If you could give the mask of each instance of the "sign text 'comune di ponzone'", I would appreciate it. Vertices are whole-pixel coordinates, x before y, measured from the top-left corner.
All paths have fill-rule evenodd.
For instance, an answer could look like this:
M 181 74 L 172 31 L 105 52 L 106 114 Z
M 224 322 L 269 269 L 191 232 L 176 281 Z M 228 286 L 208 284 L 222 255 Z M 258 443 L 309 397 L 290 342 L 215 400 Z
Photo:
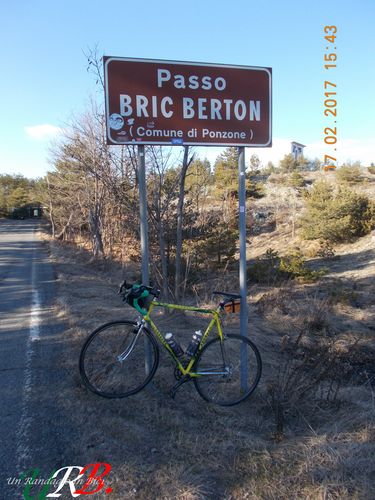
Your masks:
M 107 142 L 112 145 L 131 144 L 175 144 L 198 145 L 270 147 L 272 142 L 271 68 L 206 64 L 157 60 L 119 58 L 106 56 L 104 60 L 107 134 Z

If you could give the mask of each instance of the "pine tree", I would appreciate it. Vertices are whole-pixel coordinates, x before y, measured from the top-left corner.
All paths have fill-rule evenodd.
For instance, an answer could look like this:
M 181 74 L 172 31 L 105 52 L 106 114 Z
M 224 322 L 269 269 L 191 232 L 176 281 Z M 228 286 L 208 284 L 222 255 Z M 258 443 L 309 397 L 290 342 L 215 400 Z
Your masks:
M 352 241 L 356 238 L 367 234 L 375 225 L 374 208 L 367 197 L 353 192 L 347 188 L 339 188 L 336 193 L 331 185 L 325 181 L 321 181 L 314 184 L 313 188 L 306 201 L 306 211 L 301 220 L 302 234 L 305 239 L 322 239 L 333 243 L 338 242 Z
M 292 154 L 286 154 L 283 159 L 280 161 L 279 166 L 282 173 L 288 173 L 298 169 L 298 162 L 297 162 Z
M 31 202 L 37 202 L 36 187 L 39 181 L 32 180 L 20 175 L 1 174 L 0 177 L 0 214 L 4 216 L 9 216 L 14 209 L 22 209 Z
M 212 184 L 213 180 L 213 176 L 211 172 L 211 167 L 210 163 L 207 159 L 203 160 L 197 159 L 192 162 L 189 168 L 189 172 L 186 177 L 185 188 L 189 198 L 194 202 L 197 209 L 199 208 L 207 196 L 209 188 Z
M 266 166 L 263 170 L 263 172 L 265 175 L 269 175 L 276 172 L 276 168 L 272 161 L 268 161 L 267 165 Z
M 295 171 L 289 176 L 288 183 L 289 185 L 294 188 L 298 189 L 304 187 L 305 183 L 305 181 L 303 177 L 300 172 L 296 171 Z
M 360 164 L 361 163 L 357 162 L 353 164 L 343 164 L 340 168 L 336 170 L 336 177 L 338 182 L 346 184 L 352 184 L 357 183 L 362 181 L 362 175 Z
M 238 191 L 238 152 L 236 147 L 230 147 L 225 150 L 217 159 L 214 166 L 214 170 L 215 190 L 218 197 L 224 200 L 237 195 Z

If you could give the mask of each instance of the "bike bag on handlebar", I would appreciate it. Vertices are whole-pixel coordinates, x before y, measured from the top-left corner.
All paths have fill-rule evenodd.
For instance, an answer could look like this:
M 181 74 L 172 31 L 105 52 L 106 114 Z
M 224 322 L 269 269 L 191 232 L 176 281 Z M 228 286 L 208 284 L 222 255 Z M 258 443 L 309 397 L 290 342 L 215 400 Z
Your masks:
M 156 295 L 157 291 L 151 288 L 141 284 L 136 284 L 132 285 L 125 285 L 126 291 L 123 295 L 124 299 L 131 307 L 135 308 L 138 312 L 144 316 L 147 314 L 148 310 L 153 299 Z

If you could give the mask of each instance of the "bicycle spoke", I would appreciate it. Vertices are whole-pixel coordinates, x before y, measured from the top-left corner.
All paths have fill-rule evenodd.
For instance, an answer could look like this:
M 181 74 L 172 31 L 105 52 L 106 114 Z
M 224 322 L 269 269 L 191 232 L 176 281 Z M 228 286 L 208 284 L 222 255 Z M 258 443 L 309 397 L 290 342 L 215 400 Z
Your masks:
M 88 388 L 94 392 L 105 397 L 123 397 L 134 394 L 140 390 L 150 381 L 156 370 L 158 362 L 158 351 L 156 342 L 145 328 L 139 335 L 134 332 L 135 323 L 123 321 L 110 323 L 99 328 L 89 337 L 83 347 L 80 358 L 80 370 L 83 381 Z M 145 351 L 149 344 L 151 348 L 152 360 L 150 374 L 145 373 Z
M 261 363 L 260 356 L 255 346 L 247 339 L 238 335 L 228 335 L 223 342 L 219 339 L 215 339 L 207 344 L 202 350 L 197 360 L 195 367 L 195 373 L 201 375 L 194 378 L 194 382 L 198 392 L 205 400 L 224 406 L 229 406 L 238 403 L 248 397 L 253 391 L 258 383 L 261 372 Z M 247 388 L 245 392 L 241 387 L 241 351 L 245 351 L 248 368 Z M 217 363 L 221 358 L 222 362 Z

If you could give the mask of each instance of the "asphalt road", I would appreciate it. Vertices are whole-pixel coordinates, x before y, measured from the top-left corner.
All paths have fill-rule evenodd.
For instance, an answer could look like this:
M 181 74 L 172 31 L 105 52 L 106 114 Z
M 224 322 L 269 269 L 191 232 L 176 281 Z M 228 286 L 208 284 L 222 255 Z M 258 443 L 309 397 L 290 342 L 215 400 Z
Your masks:
M 55 395 L 64 380 L 57 361 L 59 354 L 58 348 L 64 327 L 56 318 L 53 307 L 55 291 L 55 284 L 53 270 L 45 246 L 37 238 L 38 221 L 29 220 L 19 221 L 0 220 L 0 389 L 1 393 L 0 418 L 0 439 L 1 443 L 0 466 L 0 498 L 4 500 L 19 498 L 23 498 L 23 487 L 12 482 L 12 478 L 16 479 L 27 470 L 38 468 L 46 474 L 62 466 L 61 458 L 65 453 L 67 446 L 63 422 L 64 418 L 57 405 Z

